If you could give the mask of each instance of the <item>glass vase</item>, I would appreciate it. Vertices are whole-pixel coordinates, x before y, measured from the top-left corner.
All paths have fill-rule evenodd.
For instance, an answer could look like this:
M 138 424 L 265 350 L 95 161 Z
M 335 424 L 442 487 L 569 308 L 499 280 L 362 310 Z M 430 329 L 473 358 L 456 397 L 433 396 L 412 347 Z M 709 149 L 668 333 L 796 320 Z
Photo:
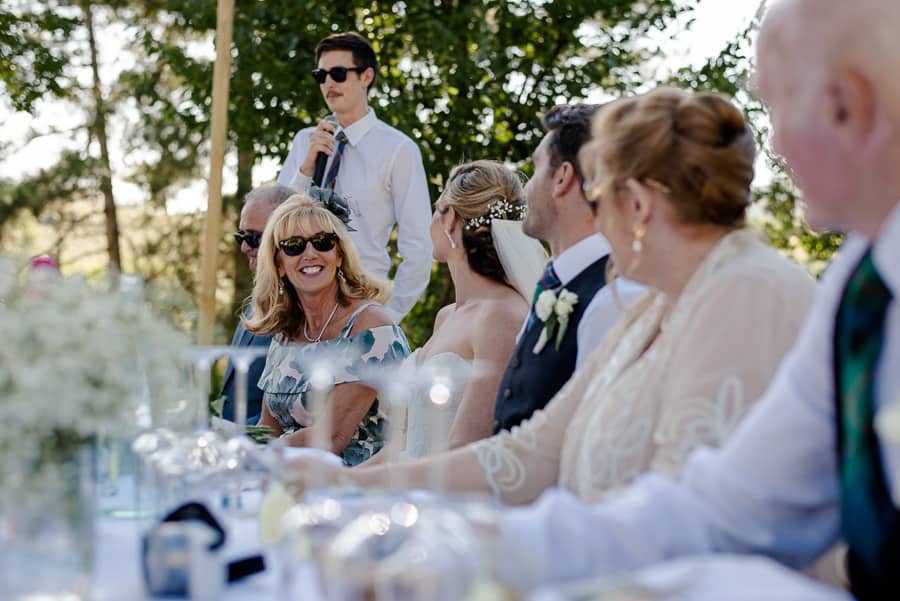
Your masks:
M 18 601 L 75 601 L 89 598 L 92 577 L 96 508 L 93 448 L 86 444 L 49 459 L 36 461 L 29 470 L 1 476 L 4 481 L 0 492 L 0 580 L 3 584 L 3 598 Z

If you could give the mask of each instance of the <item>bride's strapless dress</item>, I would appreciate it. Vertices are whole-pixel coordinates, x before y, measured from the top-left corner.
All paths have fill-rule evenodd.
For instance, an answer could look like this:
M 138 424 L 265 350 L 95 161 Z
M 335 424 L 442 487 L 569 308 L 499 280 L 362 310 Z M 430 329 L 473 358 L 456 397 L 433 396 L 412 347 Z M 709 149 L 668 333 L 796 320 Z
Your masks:
M 413 366 L 423 377 L 419 378 L 419 383 L 409 405 L 407 416 L 406 447 L 400 456 L 401 460 L 413 460 L 430 454 L 435 449 L 446 449 L 450 430 L 460 405 L 465 388 L 471 376 L 472 362 L 452 352 L 438 353 L 419 363 L 420 348 L 405 360 L 406 366 Z M 424 374 L 446 375 L 451 382 L 449 398 L 446 411 L 439 424 L 432 424 L 429 396 L 432 378 Z

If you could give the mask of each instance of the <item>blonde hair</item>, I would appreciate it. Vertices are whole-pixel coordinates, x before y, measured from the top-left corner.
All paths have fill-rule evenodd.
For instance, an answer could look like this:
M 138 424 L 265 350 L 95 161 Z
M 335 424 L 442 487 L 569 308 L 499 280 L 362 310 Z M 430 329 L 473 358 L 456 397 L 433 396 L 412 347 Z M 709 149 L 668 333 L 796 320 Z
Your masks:
M 597 113 L 593 121 L 592 138 L 579 152 L 579 161 L 589 187 L 600 186 L 602 194 L 613 192 L 630 178 L 665 192 L 683 223 L 704 224 L 733 228 L 744 226 L 746 210 L 751 202 L 750 186 L 754 176 L 755 142 L 741 112 L 729 101 L 715 94 L 689 92 L 673 88 L 662 87 L 643 95 L 612 102 Z
M 283 334 L 287 338 L 293 337 L 304 324 L 305 316 L 293 286 L 278 276 L 276 257 L 279 242 L 293 235 L 298 231 L 334 233 L 338 239 L 337 247 L 341 261 L 338 277 L 337 302 L 344 306 L 357 299 L 371 299 L 383 304 L 390 298 L 390 284 L 363 270 L 358 253 L 343 223 L 321 203 L 314 200 L 305 194 L 294 194 L 275 209 L 268 222 L 262 236 L 257 258 L 257 268 L 252 297 L 252 313 L 249 318 L 243 318 L 244 328 L 253 333 L 263 335 Z M 278 292 L 283 286 L 283 293 Z
M 456 166 L 451 170 L 446 184 L 436 203 L 453 209 L 462 222 L 462 239 L 469 266 L 476 273 L 504 284 L 510 285 L 494 245 L 490 222 L 492 218 L 521 220 L 524 214 L 525 202 L 522 180 L 518 174 L 498 161 L 478 160 Z

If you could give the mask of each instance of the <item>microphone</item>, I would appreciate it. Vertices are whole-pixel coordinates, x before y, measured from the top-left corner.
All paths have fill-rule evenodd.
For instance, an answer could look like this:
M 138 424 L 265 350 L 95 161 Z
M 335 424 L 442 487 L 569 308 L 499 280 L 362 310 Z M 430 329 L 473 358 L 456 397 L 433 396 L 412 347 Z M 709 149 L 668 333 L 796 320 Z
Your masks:
M 316 157 L 313 175 L 311 184 L 313 186 L 320 187 L 324 178 L 326 165 L 327 164 L 328 156 L 325 152 L 319 152 Z M 335 125 L 338 125 L 338 120 L 333 114 L 329 114 L 324 120 Z

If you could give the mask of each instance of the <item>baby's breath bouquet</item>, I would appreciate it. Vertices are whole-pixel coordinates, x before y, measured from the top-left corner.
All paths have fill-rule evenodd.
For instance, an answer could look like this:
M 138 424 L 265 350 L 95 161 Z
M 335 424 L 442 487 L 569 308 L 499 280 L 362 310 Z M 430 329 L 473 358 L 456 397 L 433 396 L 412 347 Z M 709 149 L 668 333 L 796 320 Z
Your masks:
M 61 278 L 54 268 L 42 267 L 25 272 L 14 262 L 0 257 L 0 516 L 0 580 L 10 598 L 56 598 L 88 594 L 92 569 L 96 482 L 94 439 L 99 434 L 126 438 L 153 424 L 153 408 L 169 408 L 190 396 L 184 358 L 187 339 L 149 309 L 139 295 L 88 285 L 82 278 Z
M 48 272 L 21 274 L 14 262 L 0 258 L 0 431 L 0 486 L 21 484 L 14 480 L 28 477 L 38 466 L 63 460 L 99 432 L 121 432 L 135 427 L 135 395 L 145 394 L 158 404 L 184 398 L 183 351 L 188 343 L 186 337 L 140 302 L 112 290 L 93 287 L 80 278 L 62 278 Z

